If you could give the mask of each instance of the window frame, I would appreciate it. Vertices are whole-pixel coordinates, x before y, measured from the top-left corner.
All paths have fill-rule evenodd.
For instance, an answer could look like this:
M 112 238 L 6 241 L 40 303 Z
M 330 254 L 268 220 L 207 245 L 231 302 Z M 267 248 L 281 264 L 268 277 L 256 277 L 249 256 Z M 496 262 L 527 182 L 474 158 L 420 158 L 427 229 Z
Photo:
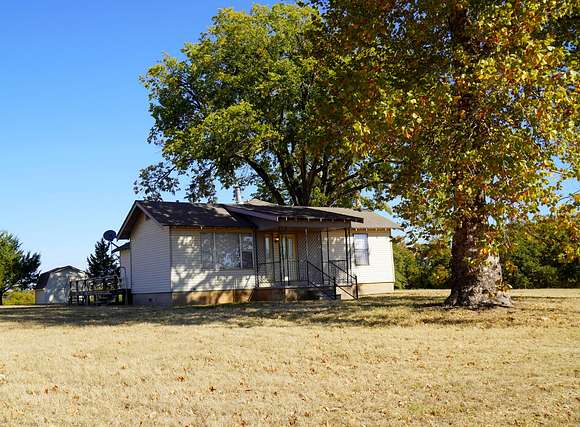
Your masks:
M 255 245 L 255 241 L 254 234 L 250 232 L 230 232 L 202 231 L 200 234 L 200 248 L 201 270 L 208 271 L 229 271 L 252 270 L 256 268 Z M 218 267 L 218 264 L 216 248 L 216 234 L 231 235 L 236 235 L 238 260 L 239 261 L 235 267 L 230 268 L 222 266 Z M 211 246 L 210 250 L 211 256 L 211 267 L 206 265 L 204 254 L 208 252 L 203 247 L 203 235 L 211 235 L 209 239 Z M 248 267 L 244 267 L 243 258 L 243 252 L 251 253 L 252 257 L 252 265 Z M 242 242 L 245 235 L 251 237 L 252 248 L 244 250 Z
M 370 266 L 370 258 L 369 237 L 369 233 L 353 233 L 353 248 L 354 262 L 356 266 Z M 366 248 L 357 248 L 356 242 L 357 240 L 356 236 L 365 236 L 364 241 L 366 244 Z M 357 253 L 364 253 L 366 256 L 366 263 L 360 263 L 357 256 Z
M 253 233 L 245 233 L 239 232 L 238 235 L 239 244 L 240 266 L 240 270 L 252 270 L 256 267 L 255 254 L 255 241 Z M 250 267 L 244 267 L 243 256 L 243 252 L 247 252 L 251 253 L 252 262 Z M 243 250 L 243 240 L 244 236 L 249 236 L 251 239 L 251 245 L 252 245 L 251 249 Z

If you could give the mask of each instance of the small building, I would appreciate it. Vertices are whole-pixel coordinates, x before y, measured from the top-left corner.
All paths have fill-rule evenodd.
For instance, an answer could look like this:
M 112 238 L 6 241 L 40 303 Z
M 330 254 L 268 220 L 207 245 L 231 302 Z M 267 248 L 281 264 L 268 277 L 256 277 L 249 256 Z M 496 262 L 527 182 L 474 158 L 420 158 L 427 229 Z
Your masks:
M 86 273 L 79 269 L 69 265 L 67 266 L 56 268 L 40 274 L 35 289 L 35 304 L 64 304 L 68 302 L 71 280 L 77 280 L 86 278 Z
M 131 241 L 119 248 L 122 278 L 130 289 L 134 304 L 179 304 L 200 303 L 209 304 L 257 300 L 268 301 L 282 301 L 322 297 L 347 299 L 364 295 L 380 294 L 393 290 L 395 278 L 391 237 L 391 231 L 399 226 L 392 221 L 373 212 L 338 208 L 276 206 L 256 199 L 242 204 L 198 204 L 175 202 L 135 201 L 118 233 L 118 239 Z

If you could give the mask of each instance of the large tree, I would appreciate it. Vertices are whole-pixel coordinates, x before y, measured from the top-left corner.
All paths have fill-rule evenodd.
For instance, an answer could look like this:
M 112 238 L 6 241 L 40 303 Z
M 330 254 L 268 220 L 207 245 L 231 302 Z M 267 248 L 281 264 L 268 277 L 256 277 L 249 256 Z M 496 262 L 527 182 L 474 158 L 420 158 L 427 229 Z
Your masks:
M 184 44 L 181 58 L 167 56 L 149 70 L 142 80 L 150 95 L 150 110 L 155 122 L 148 140 L 161 147 L 163 161 L 142 170 L 134 188 L 149 198 L 159 199 L 164 191 L 173 193 L 184 188 L 190 201 L 215 198 L 217 182 L 226 187 L 237 185 L 257 187 L 256 196 L 279 204 L 351 206 L 356 197 L 367 206 L 382 206 L 391 165 L 382 159 L 378 161 L 350 149 L 348 138 L 352 136 L 327 116 L 318 116 L 314 108 L 331 97 L 325 84 L 329 71 L 321 67 L 312 54 L 313 45 L 308 36 L 318 15 L 314 8 L 279 4 L 272 7 L 254 6 L 249 14 L 224 8 L 214 17 L 212 26 L 197 42 Z
M 0 232 L 0 305 L 2 305 L 2 299 L 4 294 L 9 291 L 15 289 L 27 289 L 31 284 L 35 282 L 38 276 L 38 270 L 40 266 L 40 255 L 37 253 L 24 252 L 21 247 L 21 243 L 17 237 L 7 232 Z
M 502 274 L 498 254 L 506 224 L 527 218 L 540 212 L 543 205 L 558 210 L 562 181 L 579 179 L 578 60 L 577 54 L 579 5 L 577 1 L 527 0 L 516 1 L 446 0 L 323 0 L 315 1 L 325 13 L 317 37 L 326 66 L 336 68 L 332 92 L 343 119 L 362 139 L 357 150 L 378 159 L 401 159 L 391 194 L 400 198 L 396 210 L 403 218 L 429 235 L 452 236 L 451 293 L 446 304 L 470 306 L 511 302 L 501 291 Z

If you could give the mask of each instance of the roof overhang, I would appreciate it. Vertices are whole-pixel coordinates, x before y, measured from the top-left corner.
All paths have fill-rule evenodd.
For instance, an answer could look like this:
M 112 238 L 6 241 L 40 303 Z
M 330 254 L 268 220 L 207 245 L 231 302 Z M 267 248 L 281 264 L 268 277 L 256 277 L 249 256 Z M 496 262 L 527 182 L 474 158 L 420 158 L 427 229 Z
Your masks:
M 131 231 L 140 213 L 144 215 L 158 223 L 146 210 L 140 203 L 139 201 L 135 201 L 132 206 L 123 223 L 117 234 L 117 240 L 123 240 L 130 239 Z
M 287 223 L 293 221 L 300 221 L 316 223 L 333 222 L 364 222 L 364 218 L 331 212 L 325 212 L 327 217 L 296 214 L 293 215 L 290 211 L 288 214 L 276 214 L 260 211 L 257 208 L 251 209 L 236 205 L 228 205 L 224 207 L 229 211 L 242 215 L 279 223 L 283 222 Z
M 120 246 L 119 246 L 112 250 L 113 253 L 119 252 L 125 250 L 130 250 L 130 243 L 128 242 Z

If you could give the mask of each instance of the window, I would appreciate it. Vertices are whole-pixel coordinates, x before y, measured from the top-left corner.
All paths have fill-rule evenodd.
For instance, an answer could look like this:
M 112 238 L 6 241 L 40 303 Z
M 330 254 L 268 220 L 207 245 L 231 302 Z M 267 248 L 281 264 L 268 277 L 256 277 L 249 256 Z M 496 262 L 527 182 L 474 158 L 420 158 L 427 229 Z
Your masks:
M 254 267 L 254 259 L 253 238 L 253 234 L 240 234 L 241 259 L 242 269 L 250 269 Z
M 202 265 L 203 269 L 214 269 L 214 259 L 213 255 L 214 249 L 214 237 L 213 233 L 201 233 L 201 247 Z
M 267 234 L 264 239 L 265 251 L 265 258 L 268 262 L 272 260 L 273 260 L 272 242 L 271 235 Z
M 236 233 L 214 233 L 215 257 L 215 263 L 216 269 L 222 270 L 231 269 L 240 269 L 239 235 Z
M 228 270 L 244 268 L 245 269 L 250 269 L 254 267 L 253 239 L 253 234 L 227 233 L 201 233 L 201 247 L 202 269 Z
M 356 265 L 369 265 L 369 253 L 368 238 L 368 234 L 354 234 L 354 256 Z

